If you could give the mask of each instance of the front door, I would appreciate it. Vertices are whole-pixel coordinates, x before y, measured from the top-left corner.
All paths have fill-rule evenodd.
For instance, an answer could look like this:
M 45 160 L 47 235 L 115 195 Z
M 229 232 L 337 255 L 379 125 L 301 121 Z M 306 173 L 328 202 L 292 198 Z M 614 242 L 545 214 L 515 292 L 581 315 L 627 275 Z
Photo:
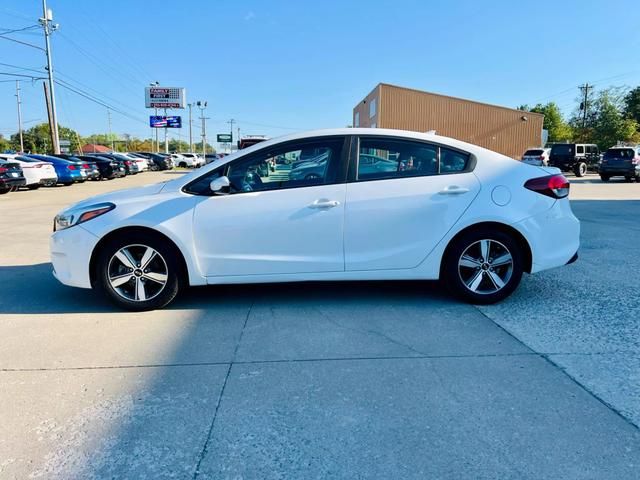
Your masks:
M 229 194 L 204 197 L 194 209 L 194 240 L 200 266 L 206 277 L 289 274 L 344 271 L 343 230 L 346 185 L 341 177 L 344 137 L 323 138 L 291 143 L 282 146 L 269 148 L 241 157 L 213 172 L 210 176 L 226 175 L 232 184 Z

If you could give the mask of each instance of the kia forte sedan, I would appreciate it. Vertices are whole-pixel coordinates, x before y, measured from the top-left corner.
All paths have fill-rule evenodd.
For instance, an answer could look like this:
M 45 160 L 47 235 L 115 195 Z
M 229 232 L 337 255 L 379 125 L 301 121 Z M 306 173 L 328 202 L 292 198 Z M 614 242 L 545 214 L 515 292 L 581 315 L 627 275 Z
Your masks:
M 169 182 L 101 195 L 81 202 L 56 215 L 50 245 L 55 277 L 68 286 L 97 289 L 118 305 L 131 311 L 161 308 L 173 300 L 180 289 L 193 285 L 304 281 L 440 279 L 457 296 L 475 304 L 498 302 L 514 292 L 523 275 L 565 265 L 577 259 L 580 227 L 569 206 L 569 181 L 556 169 L 527 165 L 483 148 L 437 135 L 395 130 L 349 128 L 296 134 L 262 142 Z M 264 174 L 278 157 L 290 165 L 311 149 L 325 152 L 327 160 L 316 164 L 313 176 L 291 176 L 291 169 L 282 167 L 268 175 Z

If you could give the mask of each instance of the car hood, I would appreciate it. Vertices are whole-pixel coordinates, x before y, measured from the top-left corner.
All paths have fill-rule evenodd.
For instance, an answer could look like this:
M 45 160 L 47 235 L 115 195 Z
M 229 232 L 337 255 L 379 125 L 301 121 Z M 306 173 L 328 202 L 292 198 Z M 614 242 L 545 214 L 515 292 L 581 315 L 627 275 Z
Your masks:
M 157 194 L 161 192 L 165 186 L 167 182 L 161 182 L 163 183 L 152 184 L 140 187 L 136 187 L 127 189 L 119 190 L 91 197 L 75 204 L 71 207 L 81 207 L 98 203 L 111 202 L 116 204 L 130 200 L 139 199 L 143 197 Z

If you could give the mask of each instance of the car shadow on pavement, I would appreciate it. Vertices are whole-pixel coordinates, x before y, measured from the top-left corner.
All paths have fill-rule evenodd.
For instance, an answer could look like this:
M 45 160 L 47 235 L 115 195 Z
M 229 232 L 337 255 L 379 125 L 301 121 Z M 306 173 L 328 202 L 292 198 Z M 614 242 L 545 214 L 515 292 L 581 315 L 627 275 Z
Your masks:
M 353 282 L 315 282 L 236 285 L 215 285 L 185 289 L 168 308 L 176 310 L 198 310 L 215 308 L 221 299 L 251 303 L 256 297 L 266 297 L 275 302 L 285 302 L 294 300 L 298 302 L 316 302 L 324 299 L 334 301 L 362 301 L 368 298 L 374 299 L 385 298 L 391 300 L 412 299 L 429 300 L 445 300 L 447 295 L 437 282 L 418 281 L 368 282 Z M 74 288 L 63 285 L 54 278 L 50 262 L 32 265 L 0 266 L 0 283 L 3 287 L 0 299 L 0 314 L 42 314 L 119 312 L 120 310 L 101 295 L 89 289 Z

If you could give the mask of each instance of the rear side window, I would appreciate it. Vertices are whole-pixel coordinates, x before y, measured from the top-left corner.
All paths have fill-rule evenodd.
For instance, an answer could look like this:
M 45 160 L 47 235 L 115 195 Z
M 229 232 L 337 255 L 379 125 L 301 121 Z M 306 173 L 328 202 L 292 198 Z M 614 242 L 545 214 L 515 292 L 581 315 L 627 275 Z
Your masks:
M 524 155 L 527 156 L 539 156 L 544 154 L 544 150 L 540 149 L 529 149 L 531 150 L 527 150 Z
M 362 181 L 392 178 L 434 175 L 438 173 L 438 147 L 433 145 L 423 143 L 392 139 L 362 138 L 360 141 L 358 163 L 358 180 Z
M 584 154 L 584 146 L 580 145 L 578 146 L 577 147 L 577 154 Z
M 553 145 L 551 151 L 551 155 L 573 155 L 574 150 L 574 146 L 571 144 L 555 144 L 557 145 Z
M 634 158 L 635 154 L 634 150 L 630 148 L 626 149 L 616 148 L 618 149 L 610 149 L 605 152 L 604 157 L 608 159 L 630 159 Z

